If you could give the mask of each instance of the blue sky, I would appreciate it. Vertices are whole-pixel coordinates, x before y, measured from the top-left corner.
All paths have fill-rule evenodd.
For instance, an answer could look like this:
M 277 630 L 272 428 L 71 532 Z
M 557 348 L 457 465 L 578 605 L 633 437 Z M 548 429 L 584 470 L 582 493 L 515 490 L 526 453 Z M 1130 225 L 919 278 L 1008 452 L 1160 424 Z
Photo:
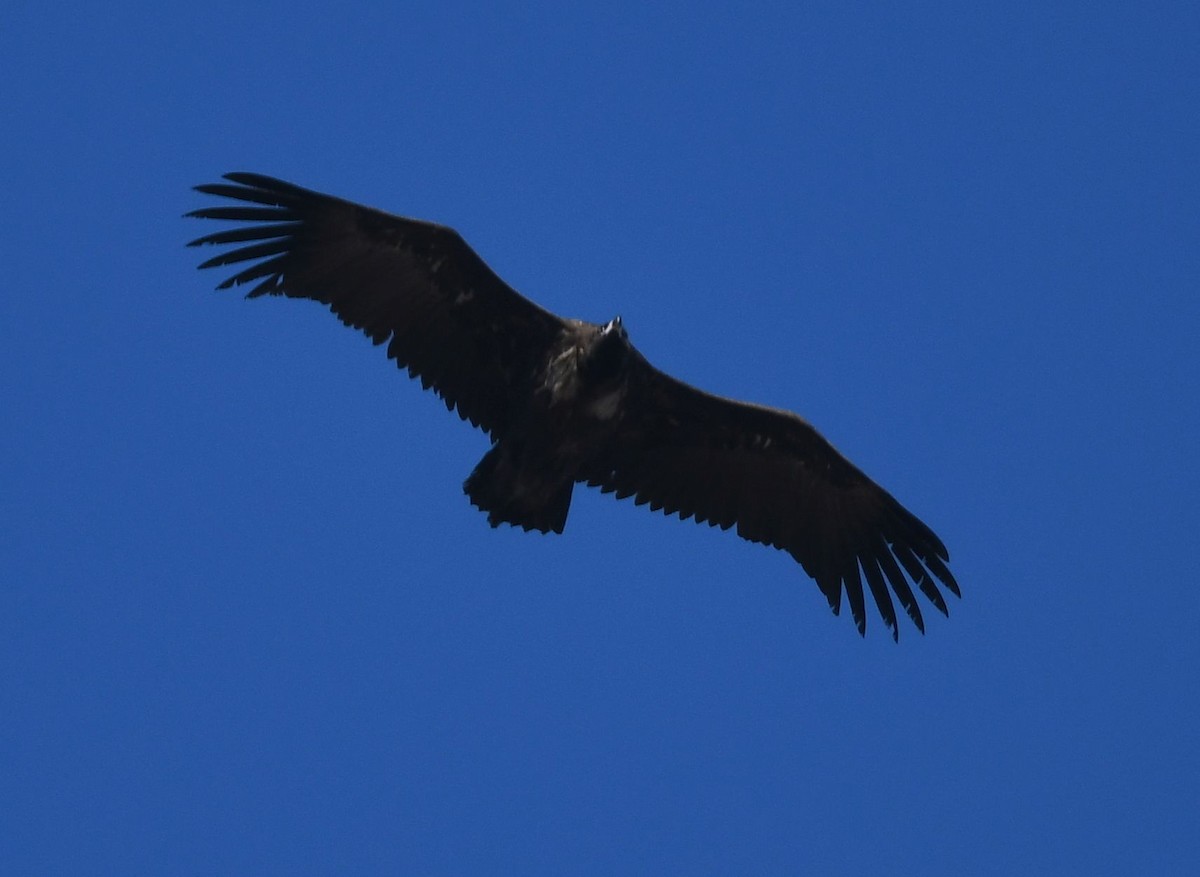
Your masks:
M 14 874 L 760 873 L 1080 874 L 1187 873 L 1200 855 L 1199 598 L 1191 559 L 1198 528 L 1200 273 L 1200 13 L 1194 3 L 1001 4 L 548 5 L 394 4 L 298 12 L 293 4 L 8 5 L 0 29 L 4 176 L 0 342 L 0 870 Z M 894 645 L 873 616 L 864 641 L 787 556 L 582 490 L 561 538 L 490 529 L 459 488 L 487 444 L 317 305 L 219 294 L 183 242 L 212 229 L 180 215 L 206 202 L 188 188 L 230 170 L 253 170 L 455 228 L 517 289 L 558 313 L 602 321 L 620 312 L 635 344 L 658 366 L 716 392 L 796 410 L 940 533 L 964 596 Z

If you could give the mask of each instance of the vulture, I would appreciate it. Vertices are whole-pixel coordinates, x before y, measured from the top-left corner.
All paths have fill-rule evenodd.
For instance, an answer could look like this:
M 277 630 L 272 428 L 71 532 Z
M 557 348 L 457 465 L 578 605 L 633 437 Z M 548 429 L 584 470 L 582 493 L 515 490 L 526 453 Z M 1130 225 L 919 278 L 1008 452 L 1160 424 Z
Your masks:
M 735 531 L 740 537 L 788 552 L 815 582 L 837 615 L 844 595 L 860 635 L 866 631 L 866 589 L 895 640 L 899 634 L 893 594 L 920 632 L 925 627 L 914 587 L 943 614 L 949 614 L 941 588 L 960 595 L 945 547 L 932 530 L 837 451 L 814 427 L 794 413 L 706 393 L 655 368 L 632 344 L 620 316 L 601 324 L 559 317 L 520 295 L 492 271 L 455 230 L 445 226 L 397 216 L 265 176 L 230 172 L 222 182 L 197 186 L 196 191 L 228 201 L 190 212 L 186 216 L 240 223 L 193 240 L 190 245 L 225 247 L 199 268 L 237 266 L 217 287 L 249 286 L 248 299 L 271 294 L 317 301 L 386 350 L 389 358 L 441 398 L 447 408 L 487 434 L 493 444 L 464 482 L 464 492 L 494 528 L 502 523 L 542 532 L 562 533 L 575 484 L 585 484 L 660 512 Z

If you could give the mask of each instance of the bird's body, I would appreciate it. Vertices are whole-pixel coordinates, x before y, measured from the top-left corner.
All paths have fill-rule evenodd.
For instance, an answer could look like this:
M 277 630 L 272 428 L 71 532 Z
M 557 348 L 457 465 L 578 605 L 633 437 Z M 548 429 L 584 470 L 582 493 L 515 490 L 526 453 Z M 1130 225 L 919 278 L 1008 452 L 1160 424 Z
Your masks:
M 220 287 L 254 283 L 248 297 L 270 294 L 313 299 L 327 304 L 343 322 L 362 331 L 462 417 L 489 433 L 494 444 L 467 479 L 463 489 L 494 527 L 504 522 L 543 532 L 562 532 L 575 483 L 583 483 L 665 512 L 737 531 L 743 538 L 785 549 L 812 575 L 836 613 L 845 592 L 860 633 L 865 630 L 864 580 L 894 637 L 898 632 L 889 586 L 920 630 L 924 623 L 910 581 L 944 614 L 947 608 L 938 586 L 959 593 L 942 543 L 928 528 L 842 456 L 806 422 L 792 413 L 710 395 L 658 371 L 633 347 L 619 317 L 601 325 L 552 315 L 513 291 L 449 228 L 384 213 L 256 174 L 229 174 L 227 183 L 199 186 L 199 191 L 243 202 L 240 206 L 204 208 L 188 215 L 254 223 L 205 236 L 193 244 L 242 245 L 206 261 L 201 267 L 250 262 Z
M 490 524 L 508 523 L 545 532 L 563 532 L 574 484 L 598 469 L 623 421 L 623 404 L 628 390 L 629 370 L 634 354 L 619 318 L 602 327 L 576 320 L 565 321 L 564 330 L 549 351 L 542 368 L 534 376 L 532 392 L 526 394 L 527 404 L 508 434 L 497 442 L 463 485 L 472 502 L 487 514 Z

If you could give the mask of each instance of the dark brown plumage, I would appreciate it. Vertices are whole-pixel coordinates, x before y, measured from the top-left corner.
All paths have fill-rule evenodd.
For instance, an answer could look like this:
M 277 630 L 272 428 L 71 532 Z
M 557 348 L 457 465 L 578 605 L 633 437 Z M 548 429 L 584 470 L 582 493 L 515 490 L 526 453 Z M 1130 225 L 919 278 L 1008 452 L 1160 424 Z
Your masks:
M 630 343 L 619 317 L 604 325 L 557 317 L 524 298 L 498 278 L 456 232 L 443 226 L 402 218 L 266 177 L 238 172 L 197 190 L 242 203 L 196 210 L 188 216 L 252 223 L 204 236 L 191 245 L 235 245 L 199 267 L 239 266 L 218 288 L 252 284 L 248 298 L 273 293 L 325 303 L 344 323 L 362 331 L 462 417 L 487 432 L 494 444 L 465 482 L 465 492 L 494 525 L 508 523 L 545 532 L 562 532 L 574 484 L 581 482 L 680 517 L 736 530 L 741 537 L 787 550 L 814 579 L 837 614 L 844 592 L 860 634 L 866 631 L 864 580 L 886 625 L 899 637 L 892 592 L 919 629 L 925 629 L 913 584 L 945 615 L 948 609 L 938 585 L 959 594 L 944 545 L 931 530 L 841 455 L 796 414 L 710 395 L 656 370 Z

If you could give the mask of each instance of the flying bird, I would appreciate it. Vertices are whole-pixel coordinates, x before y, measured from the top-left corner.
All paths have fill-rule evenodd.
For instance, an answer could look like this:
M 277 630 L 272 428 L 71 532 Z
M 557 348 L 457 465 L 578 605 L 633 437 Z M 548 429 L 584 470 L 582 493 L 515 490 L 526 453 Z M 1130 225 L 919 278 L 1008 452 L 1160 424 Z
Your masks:
M 262 175 L 231 172 L 225 182 L 196 186 L 196 191 L 239 203 L 195 210 L 187 216 L 247 224 L 205 235 L 189 245 L 233 245 L 199 267 L 238 266 L 217 288 L 249 285 L 248 298 L 277 295 L 321 301 L 345 324 L 361 331 L 457 414 L 488 434 L 493 444 L 464 482 L 464 492 L 494 527 L 504 523 L 542 532 L 562 533 L 577 482 L 665 513 L 736 531 L 742 538 L 787 551 L 815 581 L 836 615 L 844 594 L 860 635 L 866 631 L 864 583 L 894 639 L 899 635 L 893 593 L 919 631 L 925 628 L 913 585 L 944 615 L 949 613 L 940 587 L 960 595 L 945 548 L 934 532 L 838 452 L 809 423 L 793 413 L 709 394 L 658 370 L 633 346 L 619 316 L 601 325 L 553 315 L 506 285 L 452 228 L 389 214 Z

